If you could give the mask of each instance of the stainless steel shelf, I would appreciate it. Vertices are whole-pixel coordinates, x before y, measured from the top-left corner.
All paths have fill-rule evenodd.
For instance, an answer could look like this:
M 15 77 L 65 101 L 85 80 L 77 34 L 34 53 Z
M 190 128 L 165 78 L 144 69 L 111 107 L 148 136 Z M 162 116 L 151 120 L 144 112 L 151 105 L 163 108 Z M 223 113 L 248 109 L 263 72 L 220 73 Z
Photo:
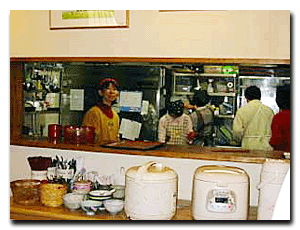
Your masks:
M 177 76 L 187 76 L 200 77 L 198 76 L 205 77 L 225 77 L 223 78 L 230 77 L 234 78 L 238 75 L 236 74 L 230 74 L 214 73 L 191 73 L 187 72 L 185 73 L 175 73 L 172 75 Z
M 274 77 L 258 76 L 239 76 L 240 79 L 270 79 L 285 80 L 290 80 L 290 77 Z
M 235 97 L 236 95 L 236 93 L 208 93 L 209 96 L 224 96 Z
M 236 76 L 236 74 L 224 74 L 210 73 L 201 73 L 203 74 L 199 74 L 196 76 L 211 77 L 223 77 L 225 78 L 230 77 L 235 78 Z

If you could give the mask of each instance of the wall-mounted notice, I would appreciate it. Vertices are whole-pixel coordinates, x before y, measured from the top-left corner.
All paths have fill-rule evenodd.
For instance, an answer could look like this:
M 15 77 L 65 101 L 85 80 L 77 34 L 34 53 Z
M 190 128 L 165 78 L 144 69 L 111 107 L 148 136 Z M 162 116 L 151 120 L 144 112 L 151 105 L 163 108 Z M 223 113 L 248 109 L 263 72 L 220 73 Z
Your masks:
M 77 111 L 83 111 L 84 109 L 84 89 L 70 89 L 70 110 Z
M 120 110 L 126 112 L 141 112 L 142 106 L 142 92 L 135 92 L 125 91 L 121 91 L 120 94 Z

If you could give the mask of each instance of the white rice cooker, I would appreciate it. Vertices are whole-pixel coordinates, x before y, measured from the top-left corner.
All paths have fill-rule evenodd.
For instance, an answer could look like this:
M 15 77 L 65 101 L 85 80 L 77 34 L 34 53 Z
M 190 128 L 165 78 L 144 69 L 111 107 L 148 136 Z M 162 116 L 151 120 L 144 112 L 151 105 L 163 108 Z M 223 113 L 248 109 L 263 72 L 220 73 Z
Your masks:
M 195 220 L 246 220 L 248 215 L 249 195 L 249 176 L 245 171 L 239 168 L 227 166 L 208 165 L 197 168 L 194 174 L 192 197 L 192 215 Z
M 160 163 L 151 161 L 141 166 L 136 166 L 127 170 L 125 177 L 125 205 L 124 209 L 126 214 L 130 219 L 143 220 L 168 220 L 175 216 L 178 190 L 178 176 L 176 172 L 170 168 L 164 166 Z

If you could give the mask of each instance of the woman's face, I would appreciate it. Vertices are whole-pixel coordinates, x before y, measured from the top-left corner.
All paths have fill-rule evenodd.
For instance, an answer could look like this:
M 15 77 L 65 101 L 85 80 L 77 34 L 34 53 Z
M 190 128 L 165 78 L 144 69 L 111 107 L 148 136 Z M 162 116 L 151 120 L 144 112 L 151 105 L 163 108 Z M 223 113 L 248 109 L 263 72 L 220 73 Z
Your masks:
M 119 93 L 117 89 L 113 84 L 109 84 L 109 85 L 106 89 L 100 90 L 100 94 L 103 98 L 103 103 L 111 105 L 113 101 L 115 101 L 117 98 L 119 94 Z

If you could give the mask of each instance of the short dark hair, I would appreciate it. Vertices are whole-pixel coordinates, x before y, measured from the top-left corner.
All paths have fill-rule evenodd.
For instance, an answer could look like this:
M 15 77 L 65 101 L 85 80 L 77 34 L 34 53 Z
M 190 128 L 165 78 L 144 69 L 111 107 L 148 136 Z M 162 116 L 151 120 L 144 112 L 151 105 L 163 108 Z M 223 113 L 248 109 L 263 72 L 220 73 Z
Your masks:
M 256 86 L 249 86 L 247 89 L 246 87 L 245 94 L 246 99 L 250 100 L 250 101 L 255 99 L 260 100 L 261 98 L 261 92 L 260 88 L 259 88 Z
M 209 96 L 208 96 L 206 91 L 199 90 L 195 91 L 195 92 L 191 102 L 191 105 L 195 105 L 199 107 L 206 106 L 204 105 L 208 104 L 209 100 L 210 100 Z
M 290 84 L 284 84 L 286 85 L 281 85 L 277 87 L 276 92 L 276 102 L 279 108 L 282 109 L 290 109 Z

